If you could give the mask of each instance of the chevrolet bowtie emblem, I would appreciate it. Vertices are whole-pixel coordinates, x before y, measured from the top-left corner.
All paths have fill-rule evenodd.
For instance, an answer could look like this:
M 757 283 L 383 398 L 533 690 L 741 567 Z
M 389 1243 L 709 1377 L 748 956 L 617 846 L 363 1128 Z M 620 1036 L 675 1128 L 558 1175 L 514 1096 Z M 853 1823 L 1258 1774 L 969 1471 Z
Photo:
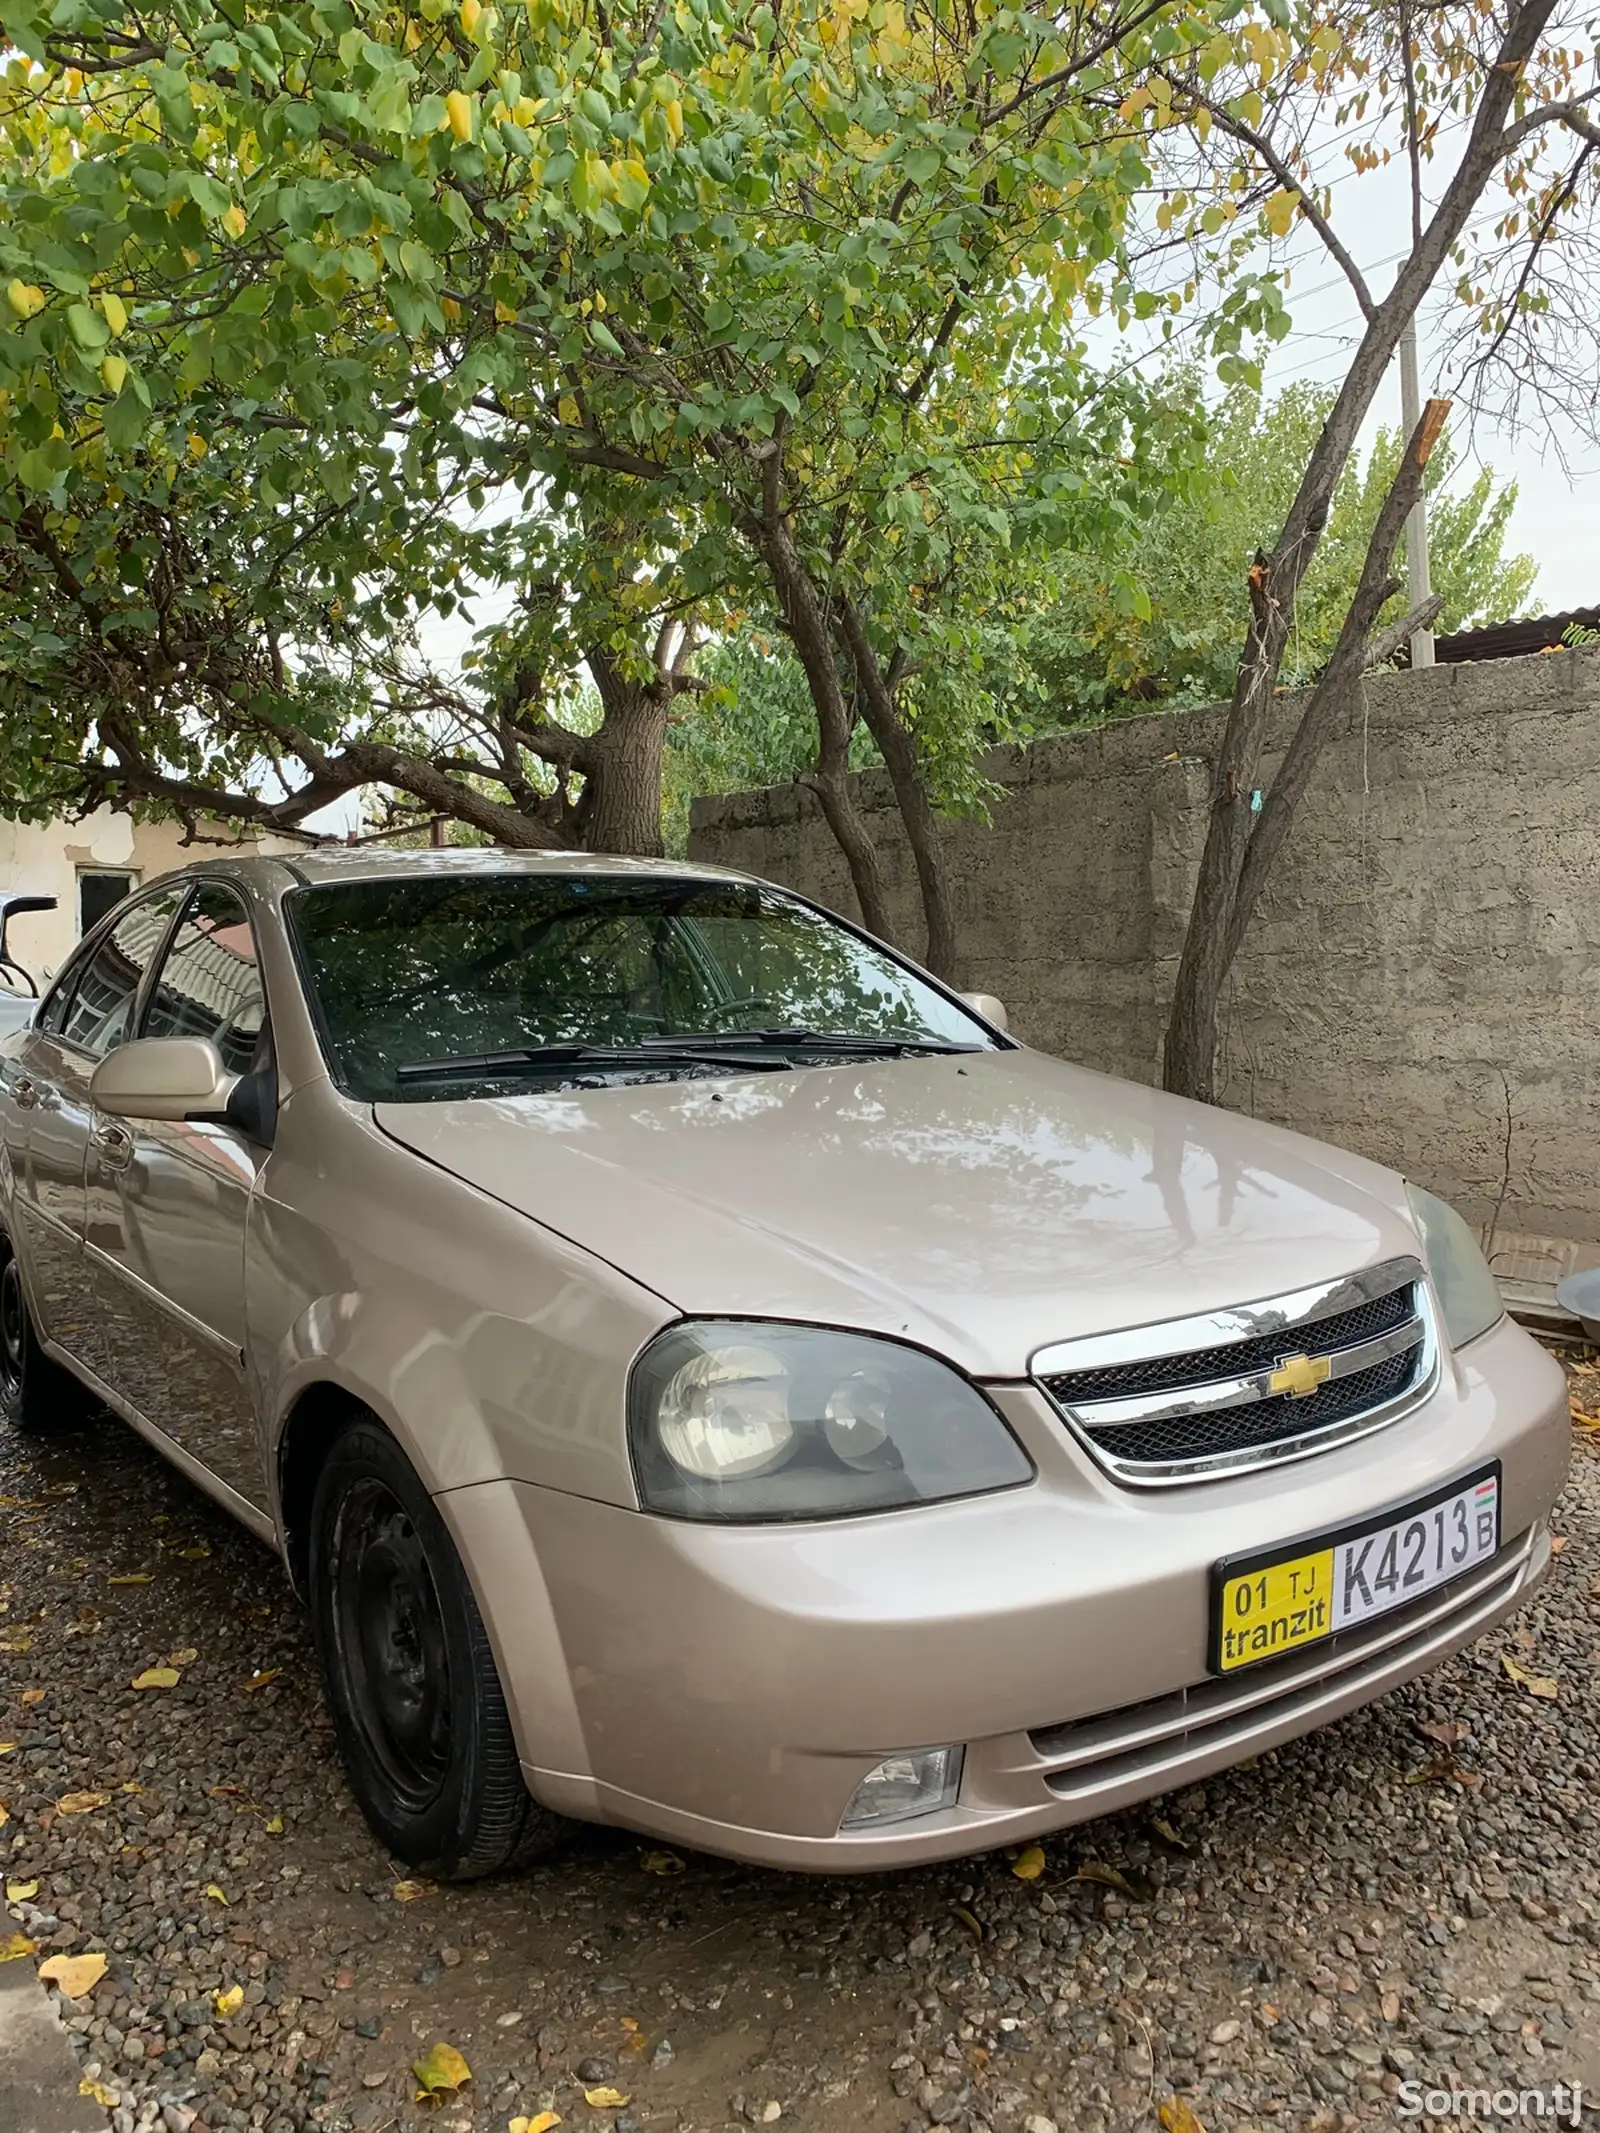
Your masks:
M 1327 1381 L 1331 1373 L 1331 1360 L 1328 1356 L 1310 1357 L 1303 1353 L 1284 1358 L 1272 1372 L 1269 1381 L 1270 1392 L 1298 1398 L 1310 1394 Z

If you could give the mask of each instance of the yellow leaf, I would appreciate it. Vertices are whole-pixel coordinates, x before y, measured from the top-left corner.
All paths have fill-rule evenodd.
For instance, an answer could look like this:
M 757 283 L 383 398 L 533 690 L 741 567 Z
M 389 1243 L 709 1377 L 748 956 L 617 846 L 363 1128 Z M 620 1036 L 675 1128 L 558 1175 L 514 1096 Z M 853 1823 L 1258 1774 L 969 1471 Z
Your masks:
M 238 239 L 244 235 L 247 224 L 247 217 L 244 208 L 236 203 L 226 210 L 221 218 L 222 226 L 231 237 Z
M 13 1932 L 8 1936 L 0 1937 L 0 1964 L 31 1955 L 37 1952 L 37 1944 L 19 1932 Z
M 285 1825 L 282 1816 L 272 1816 L 264 1825 L 266 1833 L 276 1835 L 283 1833 Z
M 7 296 L 10 307 L 17 317 L 24 320 L 32 318 L 44 307 L 47 300 L 43 289 L 14 278 L 7 287 Z
M 0 1754 L 8 1754 L 15 1751 L 17 1743 L 10 1741 L 0 1742 Z
M 653 1850 L 641 1853 L 640 1864 L 645 1872 L 661 1877 L 671 1877 L 686 1871 L 686 1863 L 681 1857 L 669 1851 Z
M 211 1883 L 206 1886 L 204 1893 L 208 1898 L 225 1907 L 229 1906 L 230 1901 L 222 1888 L 217 1883 Z
M 6 1898 L 11 1901 L 29 1901 L 38 1893 L 40 1882 L 37 1878 L 28 1880 L 8 1880 L 5 1885 Z
M 592 2089 L 584 2089 L 585 2102 L 595 2109 L 623 2109 L 630 2101 L 629 2095 L 612 2087 L 600 2087 Z
M 108 291 L 101 296 L 101 306 L 112 336 L 119 337 L 125 329 L 127 324 L 127 311 L 121 299 L 113 292 Z
M 279 1678 L 281 1670 L 274 1668 L 256 1673 L 242 1685 L 244 1692 L 253 1693 L 267 1686 Z
M 970 1909 L 959 1904 L 950 1905 L 951 1914 L 966 1926 L 977 1942 L 981 1943 L 984 1938 L 984 1930 L 982 1924 Z
M 1046 1857 L 1042 1847 L 1033 1845 L 1026 1848 L 1012 1865 L 1012 1872 L 1015 1877 L 1027 1881 L 1035 1880 L 1045 1871 Z
M 193 1648 L 184 1648 L 169 1654 L 165 1663 L 169 1666 L 180 1668 L 185 1667 L 195 1662 L 199 1656 L 198 1651 Z
M 1275 237 L 1281 238 L 1288 235 L 1293 224 L 1298 203 L 1298 193 L 1286 188 L 1274 192 L 1265 202 L 1263 211 L 1270 233 Z
M 516 309 L 496 299 L 494 307 L 496 321 L 503 324 L 514 322 L 518 316 Z
M 31 1648 L 32 1639 L 28 1635 L 17 1633 L 0 1639 L 0 1651 L 21 1655 L 26 1654 Z
M 181 1677 L 177 1669 L 167 1666 L 147 1669 L 132 1680 L 131 1685 L 135 1690 L 169 1689 L 178 1685 Z
M 463 90 L 450 91 L 445 100 L 447 122 L 450 130 L 457 141 L 463 143 L 471 141 L 473 130 L 474 108 L 473 99 Z
M 62 1815 L 72 1815 L 92 1812 L 108 1803 L 110 1795 L 97 1791 L 86 1791 L 62 1796 L 56 1803 L 58 1813 Z
M 509 2119 L 507 2133 L 553 2133 L 553 2129 L 561 2125 L 563 2121 L 559 2113 L 552 2110 L 545 2110 L 532 2117 L 521 2115 Z
M 1206 2133 L 1202 2123 L 1186 2100 L 1174 2095 L 1159 2105 L 1157 2116 L 1166 2133 Z
M 109 2110 L 115 2109 L 119 2100 L 117 2093 L 111 2090 L 99 2081 L 86 2077 L 79 2083 L 79 2094 L 95 2101 L 103 2108 Z
M 226 1989 L 217 1991 L 213 1996 L 213 2008 L 217 2019 L 224 2022 L 232 2019 L 242 2008 L 244 2000 L 244 1991 L 241 1986 L 235 1985 Z
M 420 1880 L 403 1880 L 393 1885 L 392 1898 L 398 1902 L 411 1902 L 433 1894 L 434 1884 Z
M 208 449 L 206 440 L 197 433 L 191 432 L 187 439 L 187 447 L 190 457 L 196 461 L 204 457 Z
M 10 1818 L 8 1806 L 4 1801 L 0 1801 L 0 1828 L 2 1828 L 8 1823 Z
M 44 1689 L 35 1687 L 23 1691 L 20 1700 L 22 1707 L 31 1708 L 43 1702 L 48 1692 Z
M 115 1575 L 108 1578 L 108 1583 L 113 1586 L 120 1586 L 124 1587 L 145 1585 L 153 1582 L 153 1573 L 134 1573 L 136 1574 Z
M 59 1955 L 52 1957 L 39 1967 L 40 1980 L 56 1983 L 64 1996 L 75 1999 L 85 1996 L 105 1976 L 107 1965 L 104 1953 L 92 1953 L 79 1956 Z
M 107 392 L 114 398 L 120 393 L 128 373 L 128 364 L 124 358 L 114 353 L 107 353 L 102 359 L 99 369 L 100 378 Z
M 416 2100 L 420 2102 L 433 2102 L 458 2093 L 472 2078 L 470 2069 L 459 2051 L 449 2044 L 438 2042 L 412 2066 L 418 2085 Z
M 1554 1678 L 1539 1676 L 1524 1668 L 1508 1655 L 1501 1654 L 1501 1664 L 1508 1677 L 1515 1683 L 1526 1688 L 1530 1695 L 1547 1700 L 1556 1700 L 1559 1696 L 1559 1682 Z
M 480 0 L 462 0 L 459 15 L 460 24 L 463 31 L 469 39 L 473 38 L 483 11 Z

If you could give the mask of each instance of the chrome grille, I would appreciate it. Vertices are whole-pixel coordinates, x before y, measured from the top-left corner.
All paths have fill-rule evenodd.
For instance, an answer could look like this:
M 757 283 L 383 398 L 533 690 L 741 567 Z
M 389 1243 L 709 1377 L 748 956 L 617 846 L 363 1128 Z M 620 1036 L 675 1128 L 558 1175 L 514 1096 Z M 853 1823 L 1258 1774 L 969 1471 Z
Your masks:
M 1033 1376 L 1101 1463 L 1120 1479 L 1145 1485 L 1169 1485 L 1307 1455 L 1395 1420 L 1432 1390 L 1437 1356 L 1421 1263 L 1409 1258 L 1393 1260 L 1342 1280 L 1223 1312 L 1058 1345 L 1033 1358 Z M 1309 1357 L 1316 1382 L 1291 1390 L 1276 1375 L 1284 1364 L 1300 1370 Z

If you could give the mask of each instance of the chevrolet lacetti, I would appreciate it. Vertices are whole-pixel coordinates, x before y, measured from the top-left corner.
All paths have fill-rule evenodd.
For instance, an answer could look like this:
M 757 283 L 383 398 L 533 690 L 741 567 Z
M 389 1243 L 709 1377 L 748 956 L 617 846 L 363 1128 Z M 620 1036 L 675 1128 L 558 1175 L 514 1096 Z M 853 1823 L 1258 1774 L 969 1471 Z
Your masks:
M 366 853 L 205 861 L 156 883 L 107 915 L 0 1055 L 0 1410 L 25 1429 L 102 1402 L 280 1552 L 310 1611 L 349 1780 L 380 1838 L 418 1868 L 464 1878 L 537 1854 L 576 1816 L 763 1863 L 828 1871 L 907 1865 L 1026 1839 L 1202 1777 L 1350 1710 L 1436 1664 L 1514 1609 L 1544 1571 L 1568 1442 L 1560 1371 L 1505 1314 L 1478 1245 L 1452 1209 L 1379 1165 L 1279 1129 L 1066 1064 L 1011 1041 L 998 1001 L 958 996 L 852 926 L 762 881 L 693 864 L 543 856 Z

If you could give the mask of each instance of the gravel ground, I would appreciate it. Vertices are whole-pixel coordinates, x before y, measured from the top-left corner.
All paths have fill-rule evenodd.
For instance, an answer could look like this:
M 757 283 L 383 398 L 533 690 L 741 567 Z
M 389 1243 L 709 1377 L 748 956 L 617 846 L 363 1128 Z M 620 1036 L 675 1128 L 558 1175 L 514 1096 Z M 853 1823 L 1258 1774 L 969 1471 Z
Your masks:
M 665 1854 L 618 1832 L 579 1832 L 563 1860 L 519 1880 L 458 1890 L 417 1887 L 375 1843 L 342 1789 L 304 1621 L 271 1559 L 126 1432 L 108 1423 L 42 1446 L 0 1436 L 0 1798 L 10 1807 L 0 1844 L 10 1910 L 40 1953 L 105 1953 L 104 1980 L 64 2009 L 88 2079 L 102 2088 L 116 2132 L 505 2131 L 512 2116 L 633 2133 L 782 2122 L 821 2133 L 1150 2128 L 1176 2092 L 1213 2132 L 1399 2123 L 1400 2085 L 1524 2087 L 1582 2080 L 1600 2102 L 1600 1752 L 1595 1663 L 1600 1627 L 1600 1436 L 1576 1428 L 1573 1479 L 1557 1523 L 1566 1540 L 1542 1593 L 1511 1624 L 1422 1683 L 1227 1777 L 1050 1841 L 1040 1877 L 1019 1880 L 1005 1855 L 887 1879 L 820 1882 Z M 472 2083 L 431 2110 L 417 2103 L 412 2062 L 442 2041 L 470 2064 Z M 1575 1403 L 1600 1417 L 1600 1361 L 1574 1369 Z M 134 1676 L 166 1664 L 178 1685 L 133 1689 Z M 1540 1695 L 1505 1672 L 1506 1656 L 1549 1690 Z

